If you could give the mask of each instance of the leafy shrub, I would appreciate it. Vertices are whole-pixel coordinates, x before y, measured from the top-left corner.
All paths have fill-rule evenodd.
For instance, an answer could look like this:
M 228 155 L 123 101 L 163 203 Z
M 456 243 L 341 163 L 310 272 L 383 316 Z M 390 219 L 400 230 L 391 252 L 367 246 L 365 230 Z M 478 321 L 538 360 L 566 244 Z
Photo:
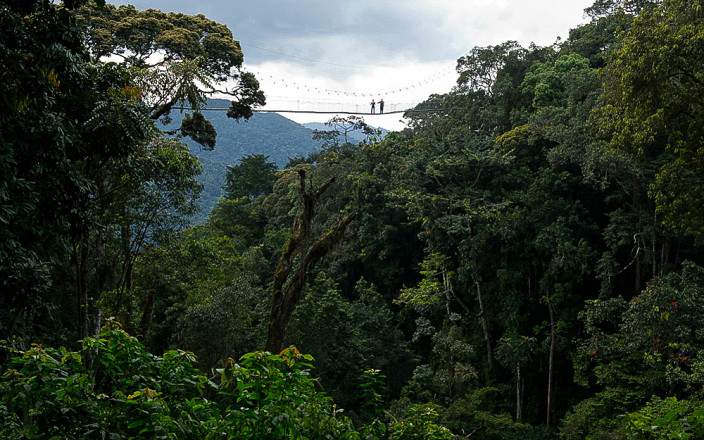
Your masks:
M 639 411 L 628 414 L 626 418 L 626 438 L 630 440 L 660 440 L 679 439 L 683 440 L 704 438 L 704 402 L 698 401 L 677 400 L 674 396 L 666 399 L 655 398 Z
M 437 406 L 430 404 L 412 405 L 407 409 L 406 416 L 402 419 L 391 423 L 389 427 L 389 440 L 450 440 L 454 438 L 451 432 L 446 428 L 438 424 L 439 415 Z
M 639 405 L 642 399 L 640 393 L 627 388 L 619 387 L 611 387 L 597 393 L 590 397 L 581 401 L 572 407 L 563 420 L 560 429 L 560 440 L 580 440 L 584 439 L 603 440 L 616 440 L 624 438 L 619 433 L 622 422 L 622 415 Z
M 171 349 L 161 357 L 148 353 L 139 341 L 118 328 L 107 328 L 98 337 L 85 339 L 81 350 L 77 352 L 34 345 L 25 351 L 4 347 L 8 360 L 0 371 L 0 436 L 10 439 L 58 439 L 131 438 L 170 439 L 223 439 L 236 438 L 259 439 L 319 438 L 352 439 L 360 438 L 348 418 L 341 415 L 329 397 L 316 389 L 316 383 L 310 375 L 313 358 L 290 348 L 277 355 L 261 352 L 250 353 L 242 357 L 239 363 L 229 360 L 226 367 L 217 371 L 217 378 L 210 379 L 195 368 L 195 357 L 189 352 Z
M 501 399 L 502 389 L 494 387 L 485 387 L 475 389 L 461 397 L 457 397 L 451 402 L 443 413 L 442 421 L 444 425 L 456 432 L 470 433 L 483 440 L 535 440 L 547 438 L 546 430 L 541 427 L 537 427 L 513 418 L 507 411 Z

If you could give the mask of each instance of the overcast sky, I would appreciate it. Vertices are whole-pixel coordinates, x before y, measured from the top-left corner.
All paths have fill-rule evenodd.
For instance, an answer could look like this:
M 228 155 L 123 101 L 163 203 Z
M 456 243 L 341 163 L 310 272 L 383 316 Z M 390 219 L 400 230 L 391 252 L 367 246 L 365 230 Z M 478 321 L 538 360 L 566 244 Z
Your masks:
M 559 37 L 566 37 L 570 29 L 585 21 L 584 11 L 594 0 L 247 0 L 120 0 L 113 3 L 131 3 L 140 8 L 155 8 L 192 14 L 200 13 L 228 25 L 243 47 L 246 67 L 257 74 L 268 99 L 268 108 L 328 110 L 367 110 L 371 98 L 384 98 L 387 111 L 405 108 L 422 100 L 431 93 L 448 91 L 455 81 L 454 68 L 456 59 L 475 46 L 485 46 L 515 39 L 526 46 L 532 42 L 541 45 L 551 44 Z M 371 124 L 393 129 L 402 128 L 398 115 L 366 117 Z M 327 120 L 328 115 L 284 115 L 301 122 Z

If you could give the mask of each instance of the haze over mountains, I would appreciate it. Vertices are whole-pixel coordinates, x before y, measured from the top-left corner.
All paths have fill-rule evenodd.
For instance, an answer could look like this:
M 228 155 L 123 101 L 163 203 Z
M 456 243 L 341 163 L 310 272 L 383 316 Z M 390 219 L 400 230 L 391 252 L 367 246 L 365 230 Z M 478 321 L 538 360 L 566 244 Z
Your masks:
M 237 164 L 242 157 L 253 154 L 264 154 L 279 167 L 283 167 L 291 158 L 304 157 L 318 150 L 321 143 L 312 139 L 313 131 L 331 129 L 322 122 L 300 124 L 275 113 L 256 113 L 248 120 L 237 121 L 227 117 L 225 111 L 211 111 L 207 115 L 217 131 L 216 147 L 212 150 L 206 150 L 188 138 L 183 139 L 192 153 L 200 159 L 203 165 L 203 171 L 199 179 L 204 186 L 200 199 L 200 211 L 193 219 L 196 224 L 205 220 L 222 193 L 227 167 Z M 184 114 L 174 110 L 171 115 L 172 121 L 168 126 L 173 128 L 178 127 Z M 229 106 L 229 102 L 222 100 L 209 100 L 207 107 L 220 108 Z M 352 133 L 349 140 L 355 144 L 365 139 L 362 133 Z M 383 135 L 388 132 L 382 129 Z

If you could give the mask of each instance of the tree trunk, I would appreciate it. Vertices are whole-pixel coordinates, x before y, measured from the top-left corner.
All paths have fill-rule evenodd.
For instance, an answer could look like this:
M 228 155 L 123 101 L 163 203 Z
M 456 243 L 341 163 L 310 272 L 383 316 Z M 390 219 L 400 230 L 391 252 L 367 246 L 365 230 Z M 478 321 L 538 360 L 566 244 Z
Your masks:
M 492 347 L 488 327 L 482 295 L 479 281 L 475 280 L 478 301 L 480 313 L 479 314 L 480 321 L 486 346 L 487 356 L 487 381 L 489 378 L 489 374 L 493 369 L 493 354 Z
M 670 239 L 663 238 L 661 245 L 660 268 L 660 276 L 664 273 L 665 268 L 669 265 L 670 253 Z
M 286 333 L 286 327 L 289 321 L 282 318 L 283 313 L 280 309 L 281 305 L 275 310 L 273 306 L 271 313 L 272 317 L 269 322 L 267 340 L 265 350 L 273 353 L 277 353 L 281 351 L 283 346 Z
M 446 272 L 443 268 L 442 273 L 443 285 L 445 294 L 446 304 L 446 314 L 449 320 L 451 312 L 452 290 L 449 278 Z
M 132 303 L 129 297 L 132 287 L 133 250 L 132 241 L 132 232 L 130 223 L 124 223 L 120 225 L 120 243 L 122 263 L 122 268 L 119 280 L 119 300 L 117 305 L 120 321 L 126 331 L 133 333 L 131 318 L 133 316 Z M 123 207 L 123 219 L 129 218 L 126 211 L 126 207 Z
M 520 364 L 517 363 L 516 366 L 516 419 L 517 421 L 521 420 L 522 416 L 522 404 L 521 387 L 522 381 Z
M 102 328 L 102 310 L 96 307 L 95 319 L 93 333 L 94 336 L 99 334 Z
M 554 312 L 552 304 L 548 300 L 548 304 L 550 324 L 550 341 L 548 375 L 547 396 L 546 419 L 546 426 L 550 427 L 551 422 L 552 404 L 553 386 L 554 364 L 554 356 L 556 345 L 556 340 L 554 316 Z
M 294 273 L 290 280 L 285 283 L 282 290 L 275 291 L 273 295 L 272 308 L 269 324 L 268 335 L 266 350 L 272 352 L 277 352 L 282 350 L 288 324 L 293 313 L 302 296 L 303 290 L 308 273 L 314 264 L 326 255 L 341 238 L 352 219 L 349 217 L 345 217 L 329 230 L 313 244 Z
M 272 286 L 272 304 L 265 350 L 276 353 L 283 348 L 287 327 L 294 310 L 301 298 L 307 275 L 314 264 L 326 255 L 342 237 L 352 218 L 346 217 L 340 220 L 329 230 L 324 234 L 304 253 L 304 247 L 310 236 L 311 225 L 316 205 L 320 197 L 335 180 L 331 179 L 315 192 L 307 192 L 305 181 L 306 174 L 304 170 L 299 170 L 299 194 L 301 198 L 302 210 L 294 221 L 290 236 L 278 261 Z M 297 255 L 303 255 L 297 268 L 293 270 L 294 260 Z
M 451 347 L 449 345 L 447 350 L 448 354 L 448 396 L 452 399 L 455 389 L 455 365 L 453 352 Z M 446 304 L 446 315 L 449 322 L 452 311 L 451 303 L 452 301 L 452 291 L 449 278 L 446 271 L 443 268 L 442 275 Z
M 76 293 L 77 309 L 78 313 L 79 339 L 83 339 L 89 336 L 90 332 L 89 303 L 87 288 L 87 276 L 86 272 L 87 252 L 83 237 L 81 237 L 75 247 L 74 253 Z
M 637 294 L 640 292 L 641 288 L 641 264 L 640 257 L 636 256 L 635 273 L 634 286 L 635 292 L 633 293 Z
M 105 292 L 109 291 L 115 287 L 114 272 L 114 261 L 110 260 L 106 251 L 106 239 L 102 230 L 98 229 L 95 232 L 95 253 L 94 257 L 95 275 L 95 284 L 93 291 L 92 309 L 91 313 L 94 318 L 92 335 L 96 335 L 100 332 L 102 324 L 102 312 L 98 305 L 100 295 Z

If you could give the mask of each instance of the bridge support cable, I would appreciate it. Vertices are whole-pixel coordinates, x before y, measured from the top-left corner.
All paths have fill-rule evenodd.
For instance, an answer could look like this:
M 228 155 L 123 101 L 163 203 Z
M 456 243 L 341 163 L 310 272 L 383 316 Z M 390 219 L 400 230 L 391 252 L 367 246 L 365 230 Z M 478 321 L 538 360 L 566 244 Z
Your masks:
M 375 116 L 410 113 L 426 113 L 446 111 L 448 109 L 436 108 L 429 108 L 425 109 L 410 109 L 389 111 L 383 113 L 375 112 L 377 113 L 353 111 L 331 111 L 282 109 L 253 109 L 252 111 L 256 113 L 288 113 L 311 114 L 339 114 L 352 115 Z M 207 108 L 201 108 L 197 111 L 226 111 L 230 108 L 222 107 L 211 107 Z M 188 107 L 171 107 L 175 110 L 193 111 L 195 109 Z

